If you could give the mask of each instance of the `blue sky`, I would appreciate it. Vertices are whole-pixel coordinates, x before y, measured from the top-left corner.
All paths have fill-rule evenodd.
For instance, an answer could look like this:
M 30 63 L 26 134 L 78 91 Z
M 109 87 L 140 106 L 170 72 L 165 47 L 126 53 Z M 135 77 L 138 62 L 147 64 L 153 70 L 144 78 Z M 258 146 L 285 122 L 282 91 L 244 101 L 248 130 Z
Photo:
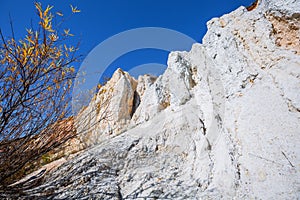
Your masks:
M 219 17 L 234 10 L 242 5 L 247 6 L 251 4 L 254 0 L 212 0 L 208 1 L 190 0 L 181 1 L 177 0 L 90 0 L 72 1 L 66 0 L 48 1 L 44 0 L 40 1 L 44 7 L 49 4 L 54 6 L 55 11 L 59 10 L 65 13 L 70 13 L 70 4 L 77 6 L 82 12 L 73 16 L 65 25 L 71 29 L 71 32 L 75 34 L 74 42 L 80 40 L 81 44 L 80 48 L 80 52 L 84 57 L 95 47 L 100 43 L 110 37 L 123 31 L 135 28 L 144 27 L 162 27 L 178 31 L 190 37 L 199 42 L 201 42 L 206 30 L 206 22 L 213 17 Z M 11 15 L 13 22 L 16 36 L 19 37 L 25 34 L 25 27 L 29 27 L 31 19 L 37 19 L 35 15 L 34 1 L 26 0 L 0 0 L 0 27 L 6 36 L 10 34 L 9 18 L 9 14 Z M 128 54 L 121 56 L 110 65 L 104 68 L 107 68 L 105 76 L 110 76 L 112 72 L 118 67 L 128 70 L 138 65 L 143 65 L 149 67 L 146 63 L 159 63 L 164 66 L 167 60 L 168 52 L 160 50 L 150 49 L 145 49 L 128 53 Z M 163 70 L 157 70 L 158 75 Z M 98 59 L 102 59 L 100 54 Z M 97 66 L 97 63 L 92 64 Z

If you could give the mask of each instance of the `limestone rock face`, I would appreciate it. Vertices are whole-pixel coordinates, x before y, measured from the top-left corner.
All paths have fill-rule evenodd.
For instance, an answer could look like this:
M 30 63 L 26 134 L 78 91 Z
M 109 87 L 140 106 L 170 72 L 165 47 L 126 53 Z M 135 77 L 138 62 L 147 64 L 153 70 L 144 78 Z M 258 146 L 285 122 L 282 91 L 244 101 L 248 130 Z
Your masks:
M 229 14 L 211 20 L 207 23 L 208 31 L 203 40 L 203 44 L 194 44 L 190 52 L 170 52 L 167 70 L 155 80 L 147 76 L 140 77 L 138 83 L 126 73 L 118 70 L 104 88 L 114 90 L 105 94 L 112 95 L 113 105 L 109 105 L 108 109 L 114 111 L 112 126 L 116 130 L 125 125 L 128 130 L 112 137 L 103 136 L 104 127 L 95 120 L 97 128 L 90 128 L 103 141 L 67 162 L 54 172 L 45 175 L 43 184 L 25 191 L 26 197 L 42 197 L 62 199 L 96 198 L 101 199 L 265 199 L 297 199 L 300 195 L 300 146 L 300 56 L 298 51 L 299 43 L 299 1 L 265 0 L 259 1 L 259 6 L 250 12 L 241 7 Z M 96 105 L 103 96 L 104 90 L 89 105 Z M 99 116 L 88 106 L 91 116 Z M 283 35 L 291 39 L 279 38 Z M 283 28 L 282 23 L 288 25 Z
M 300 98 L 299 94 L 300 88 L 300 59 L 298 49 L 300 44 L 299 37 L 299 29 L 300 25 L 294 17 L 289 17 L 299 12 L 299 1 L 263 1 L 262 5 L 251 12 L 247 12 L 242 8 L 220 18 L 213 19 L 208 22 L 208 32 L 203 40 L 203 45 L 207 52 L 213 60 L 220 73 L 225 90 L 226 104 L 225 115 L 223 121 L 224 132 L 229 135 L 235 147 L 235 160 L 239 177 L 236 194 L 245 195 L 250 198 L 262 198 L 266 199 L 277 198 L 297 198 L 299 194 L 299 172 L 300 148 L 295 145 L 300 142 L 299 130 L 300 126 L 299 119 L 299 108 Z M 282 31 L 286 38 L 293 38 L 296 30 L 298 39 L 289 40 L 289 45 L 279 45 L 277 37 L 279 33 L 273 30 L 284 22 L 287 26 Z
M 192 71 L 191 67 L 188 62 L 183 59 L 183 55 L 187 54 L 187 52 L 174 52 L 169 55 L 168 67 L 162 76 L 158 77 L 154 84 L 151 85 L 148 89 L 144 91 L 142 100 L 137 110 L 133 116 L 132 121 L 133 123 L 138 124 L 145 122 L 154 117 L 156 114 L 170 106 L 177 107 L 186 103 L 191 97 L 191 90 L 195 84 L 192 75 Z
M 139 76 L 138 79 L 137 87 L 136 91 L 138 94 L 141 100 L 142 96 L 143 97 L 145 90 L 147 90 L 156 80 L 158 78 L 150 75 L 145 74 L 147 75 Z
M 108 82 L 99 92 L 96 99 L 96 103 L 102 105 L 101 101 L 107 101 L 108 109 L 100 107 L 100 115 L 107 112 L 108 118 L 106 121 L 110 122 L 112 125 L 111 129 L 117 132 L 121 130 L 124 125 L 126 125 L 131 118 L 133 106 L 134 98 L 134 93 L 136 89 L 137 85 L 137 81 L 133 78 L 126 72 L 124 72 L 119 68 L 113 75 L 111 81 Z M 108 93 L 106 97 L 102 98 L 102 94 L 106 92 Z M 100 128 L 103 129 L 103 127 Z
M 117 69 L 110 80 L 102 87 L 99 90 L 90 103 L 78 116 L 76 121 L 77 123 L 77 131 L 81 136 L 81 140 L 88 146 L 95 144 L 113 135 L 119 134 L 129 123 L 131 119 L 132 114 L 134 105 L 134 95 L 137 85 L 137 81 L 126 72 L 122 71 L 121 69 Z

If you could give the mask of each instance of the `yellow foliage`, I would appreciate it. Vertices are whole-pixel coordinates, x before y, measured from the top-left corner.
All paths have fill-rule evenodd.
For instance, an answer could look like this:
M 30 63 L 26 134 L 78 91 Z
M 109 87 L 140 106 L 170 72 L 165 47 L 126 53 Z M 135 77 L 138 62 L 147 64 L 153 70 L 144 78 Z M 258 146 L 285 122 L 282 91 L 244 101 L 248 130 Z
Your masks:
M 20 40 L 15 41 L 14 37 L 10 39 L 4 39 L 7 37 L 2 37 L 3 42 L 0 45 L 0 65 L 4 68 L 3 73 L 4 75 L 1 74 L 0 81 L 4 83 L 1 89 L 0 95 L 8 91 L 13 88 L 11 92 L 15 92 L 16 88 L 21 90 L 23 86 L 28 86 L 25 84 L 32 84 L 31 87 L 33 87 L 32 91 L 34 91 L 34 87 L 41 88 L 41 91 L 57 91 L 64 88 L 67 91 L 72 86 L 72 80 L 70 79 L 75 71 L 74 67 L 68 67 L 70 63 L 74 63 L 76 58 L 74 55 L 77 50 L 76 47 L 67 45 L 63 43 L 67 36 L 74 36 L 69 29 L 56 29 L 60 27 L 56 22 L 51 12 L 55 13 L 60 16 L 64 15 L 60 12 L 53 12 L 53 6 L 48 6 L 43 10 L 41 3 L 34 3 L 39 20 L 37 25 L 29 29 L 26 29 L 26 35 Z M 77 13 L 81 11 L 71 5 L 72 13 Z M 7 107 L 2 105 L 1 104 L 0 111 Z M 39 101 L 33 99 L 31 101 Z M 54 92 L 47 92 L 50 94 Z M 59 40 L 61 36 L 62 40 Z
M 70 53 L 71 52 L 74 52 L 75 50 L 73 46 L 69 48 Z
M 50 40 L 54 42 L 58 40 L 58 36 L 56 34 L 52 33 L 48 36 Z
M 47 16 L 49 11 L 53 8 L 53 6 L 49 6 L 49 4 L 43 14 L 45 18 Z
M 33 35 L 32 29 L 26 29 L 27 33 L 31 35 L 32 33 Z
M 12 66 L 11 70 L 12 72 L 16 71 L 16 66 Z
M 63 16 L 63 13 L 59 11 L 55 13 L 58 14 L 56 15 Z
M 32 41 L 32 37 L 27 35 L 25 39 L 27 41 L 32 44 L 35 44 L 33 40 Z
M 69 33 L 70 31 L 70 29 L 64 29 L 64 32 L 66 36 L 74 36 L 74 34 Z
M 74 73 L 75 71 L 74 67 L 71 67 L 69 68 L 70 72 Z
M 41 8 L 41 3 L 36 2 L 35 5 L 35 6 L 38 11 L 39 17 L 42 18 L 43 17 L 42 6 Z
M 42 27 L 44 29 L 50 32 L 54 32 L 54 30 L 52 28 L 52 21 L 51 23 L 53 16 L 49 11 L 54 7 L 48 5 L 45 11 L 43 12 L 42 8 L 40 3 L 35 3 L 35 6 L 38 12 L 39 17 L 41 20 L 40 24 Z
M 77 7 L 72 7 L 74 6 L 70 5 L 72 12 L 73 13 L 78 13 L 82 11 L 80 10 L 78 10 Z

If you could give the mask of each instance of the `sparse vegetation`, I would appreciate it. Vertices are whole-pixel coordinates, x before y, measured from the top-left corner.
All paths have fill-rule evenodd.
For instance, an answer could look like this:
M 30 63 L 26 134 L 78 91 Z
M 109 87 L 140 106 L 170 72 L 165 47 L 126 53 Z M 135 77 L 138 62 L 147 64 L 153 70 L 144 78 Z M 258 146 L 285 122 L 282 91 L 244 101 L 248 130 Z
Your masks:
M 75 70 L 72 64 L 78 60 L 77 54 L 78 46 L 71 46 L 67 44 L 68 38 L 75 35 L 68 29 L 62 29 L 62 23 L 64 18 L 61 12 L 53 12 L 53 6 L 47 6 L 44 10 L 39 2 L 34 4 L 38 15 L 38 23 L 27 29 L 27 33 L 23 39 L 15 38 L 13 27 L 13 23 L 11 21 L 11 37 L 6 37 L 0 29 L 0 62 L 1 66 L 0 73 L 0 185 L 4 186 L 10 183 L 12 176 L 21 169 L 27 163 L 36 159 L 74 136 L 75 132 L 73 125 L 73 118 L 68 118 L 70 115 L 70 93 L 72 85 L 72 80 L 75 74 Z M 71 6 L 71 13 L 77 13 L 81 11 L 75 7 Z M 59 17 L 59 23 L 55 24 L 53 18 Z M 46 163 L 48 158 L 44 157 Z

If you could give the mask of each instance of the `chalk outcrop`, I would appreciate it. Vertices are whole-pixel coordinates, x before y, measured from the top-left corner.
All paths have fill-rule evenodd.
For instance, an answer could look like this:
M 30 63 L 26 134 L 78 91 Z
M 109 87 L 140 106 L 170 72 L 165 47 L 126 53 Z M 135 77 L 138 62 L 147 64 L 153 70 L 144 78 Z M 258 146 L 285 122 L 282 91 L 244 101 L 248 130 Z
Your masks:
M 121 69 L 117 69 L 114 73 L 112 77 L 104 86 L 100 86 L 98 93 L 94 97 L 86 108 L 83 109 L 78 115 L 76 119 L 76 126 L 82 142 L 86 147 L 96 144 L 108 138 L 116 135 L 123 131 L 127 126 L 131 120 L 132 115 L 135 108 L 135 104 L 140 103 L 135 101 L 136 95 L 137 81 L 126 72 Z
M 203 44 L 194 44 L 190 52 L 173 52 L 169 55 L 167 71 L 156 79 L 146 75 L 136 81 L 125 72 L 118 70 L 106 86 L 102 87 L 97 95 L 84 112 L 89 113 L 89 123 L 97 125 L 90 128 L 91 133 L 99 138 L 95 146 L 86 150 L 50 174 L 45 175 L 43 184 L 25 191 L 26 196 L 65 199 L 91 198 L 106 199 L 257 199 L 299 199 L 300 177 L 300 83 L 299 24 L 300 8 L 299 1 L 263 0 L 258 2 L 258 7 L 250 11 L 241 7 L 229 14 L 211 20 L 207 23 L 208 31 L 203 40 Z M 109 123 L 98 123 L 101 111 L 95 110 L 104 97 L 111 97 L 110 104 L 100 103 L 101 108 L 107 108 L 112 115 L 111 130 L 118 133 L 105 132 Z M 79 123 L 88 118 L 79 116 Z

